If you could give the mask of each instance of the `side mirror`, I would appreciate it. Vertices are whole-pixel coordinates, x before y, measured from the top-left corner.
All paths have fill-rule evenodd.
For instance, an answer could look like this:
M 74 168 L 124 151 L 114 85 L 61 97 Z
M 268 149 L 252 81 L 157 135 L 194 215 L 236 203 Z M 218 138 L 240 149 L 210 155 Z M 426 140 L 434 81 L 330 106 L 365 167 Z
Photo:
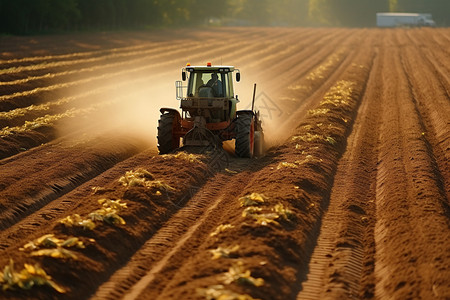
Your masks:
M 186 72 L 182 71 L 182 80 L 185 81 L 186 81 Z
M 239 72 L 237 73 L 236 74 L 236 81 L 239 82 L 241 77 Z

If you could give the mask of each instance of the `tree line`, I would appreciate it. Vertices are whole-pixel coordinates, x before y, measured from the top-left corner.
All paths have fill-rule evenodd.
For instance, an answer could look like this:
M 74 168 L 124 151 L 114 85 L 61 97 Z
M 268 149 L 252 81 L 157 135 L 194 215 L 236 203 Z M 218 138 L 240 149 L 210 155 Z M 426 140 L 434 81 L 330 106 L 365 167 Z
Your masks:
M 211 23 L 219 25 L 290 26 L 336 26 L 367 27 L 375 25 L 375 13 L 388 11 L 419 12 L 432 13 L 434 18 L 439 25 L 450 25 L 449 15 L 450 7 L 450 0 L 0 0 L 0 33 L 15 34 L 23 34 L 58 31 L 101 30 L 111 30 L 177 26 L 196 26 Z

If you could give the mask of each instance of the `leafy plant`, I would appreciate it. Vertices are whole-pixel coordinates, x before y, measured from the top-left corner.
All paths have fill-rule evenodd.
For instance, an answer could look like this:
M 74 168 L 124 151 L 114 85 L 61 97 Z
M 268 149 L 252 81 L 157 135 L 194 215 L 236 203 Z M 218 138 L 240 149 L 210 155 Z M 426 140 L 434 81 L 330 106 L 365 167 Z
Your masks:
M 298 136 L 294 136 L 292 137 L 292 141 L 297 141 L 310 142 L 321 141 L 325 139 L 326 138 L 322 135 L 316 134 L 312 134 L 308 132 L 303 135 Z
M 284 168 L 299 168 L 297 167 L 299 166 L 294 163 L 284 162 L 280 162 L 277 167 L 277 170 Z
M 248 207 L 243 211 L 242 216 L 246 218 L 251 218 L 255 220 L 257 224 L 265 226 L 269 224 L 280 225 L 277 220 L 282 219 L 288 221 L 292 219 L 294 215 L 292 211 L 286 208 L 281 204 L 277 204 L 270 210 L 273 212 L 266 213 L 262 213 L 263 209 L 259 207 L 252 206 Z
M 17 273 L 14 268 L 14 263 L 11 259 L 9 265 L 5 266 L 3 272 L 3 277 L 0 277 L 0 282 L 2 285 L 3 290 L 14 289 L 17 287 L 26 290 L 30 289 L 35 286 L 40 286 L 47 285 L 54 289 L 60 293 L 64 293 L 67 291 L 55 283 L 49 275 L 37 264 L 33 266 L 29 264 L 24 264 L 24 269 Z
M 198 163 L 203 162 L 200 160 L 205 158 L 205 155 L 197 154 L 189 154 L 185 152 L 180 152 L 176 154 L 170 154 L 160 155 L 165 159 L 173 159 L 171 158 L 179 159 L 187 161 L 191 163 Z
M 278 216 L 287 221 L 291 220 L 294 216 L 294 213 L 290 210 L 287 208 L 285 208 L 283 204 L 280 203 L 276 205 L 272 209 Z
M 315 158 L 311 155 L 306 155 L 305 159 L 301 160 L 298 160 L 294 162 L 299 165 L 310 163 L 319 163 L 323 161 L 324 160 Z
M 127 208 L 126 203 L 121 203 L 121 199 L 115 200 L 103 198 L 98 200 L 97 202 L 103 206 L 99 209 L 94 211 L 89 214 L 87 219 L 84 219 L 77 214 L 72 215 L 60 220 L 60 224 L 61 223 L 69 227 L 75 226 L 82 227 L 85 229 L 93 230 L 96 226 L 95 221 L 99 221 L 114 225 L 123 225 L 127 223 L 125 221 L 119 214 L 122 210 Z
M 54 258 L 67 259 L 72 259 L 77 260 L 78 258 L 76 254 L 72 251 L 59 247 L 58 248 L 50 249 L 43 249 L 34 251 L 29 254 L 32 256 L 46 256 Z
M 313 116 L 318 115 L 327 114 L 330 110 L 331 109 L 323 108 L 315 108 L 317 109 L 308 110 L 308 114 Z
M 229 268 L 228 272 L 224 273 L 222 279 L 222 281 L 226 284 L 236 283 L 244 285 L 251 285 L 259 287 L 260 286 L 264 285 L 264 279 L 262 278 L 255 278 L 251 276 L 251 272 L 250 271 L 245 269 L 242 261 L 238 261 Z
M 123 186 L 130 187 L 139 186 L 146 187 L 150 189 L 154 189 L 156 195 L 161 195 L 161 191 L 174 192 L 176 189 L 167 184 L 161 181 L 155 179 L 151 173 L 146 170 L 142 168 L 138 168 L 137 170 L 133 171 L 127 171 L 124 176 L 123 176 L 118 180 Z
M 212 237 L 217 235 L 222 232 L 224 232 L 224 231 L 229 229 L 234 228 L 234 226 L 230 224 L 221 224 L 209 235 Z
M 65 118 L 73 118 L 82 115 L 86 115 L 95 111 L 107 105 L 111 105 L 114 101 L 103 101 L 105 102 L 100 102 L 90 106 L 90 107 L 76 109 L 72 108 L 68 110 L 63 113 L 52 115 L 46 115 L 42 117 L 39 117 L 31 121 L 25 121 L 24 125 L 14 127 L 10 127 L 6 126 L 0 130 L 0 136 L 6 136 L 18 133 L 27 132 L 45 126 L 53 126 L 55 122 Z
M 149 172 L 146 170 L 142 168 L 138 168 L 137 170 L 133 171 L 127 171 L 124 176 L 120 177 L 119 182 L 124 186 L 130 187 L 137 186 L 145 186 L 145 183 L 150 180 L 154 180 L 154 176 Z
M 266 226 L 269 224 L 281 225 L 276 221 L 276 220 L 280 218 L 280 216 L 276 213 L 266 213 L 262 214 L 256 214 L 252 216 L 255 219 L 256 223 L 261 225 Z
M 313 81 L 317 79 L 321 79 L 324 78 L 324 73 L 330 69 L 332 67 L 338 62 L 340 61 L 343 53 L 344 53 L 344 49 L 341 49 L 337 52 L 332 54 L 329 58 L 325 63 L 320 65 L 317 67 L 311 72 L 310 72 L 306 78 L 308 80 Z
M 74 227 L 72 226 L 79 227 L 83 227 L 84 229 L 93 230 L 96 226 L 96 224 L 90 219 L 84 219 L 78 214 L 73 214 L 75 215 L 65 217 L 59 221 L 62 225 L 63 224 L 68 227 Z
M 243 217 L 252 217 L 262 211 L 262 208 L 253 206 L 252 206 L 245 208 L 242 214 Z
M 267 200 L 267 197 L 262 194 L 256 193 L 252 193 L 252 194 L 241 197 L 239 199 L 241 206 L 241 207 L 246 206 L 259 205 L 263 203 Z
M 356 83 L 349 81 L 341 80 L 336 83 L 325 95 L 323 99 L 320 103 L 320 105 L 324 105 L 329 104 L 336 106 L 348 105 L 353 91 L 353 87 Z
M 225 258 L 235 257 L 235 252 L 239 250 L 240 246 L 238 245 L 233 246 L 235 247 L 224 248 L 226 247 L 219 247 L 215 249 L 209 250 L 209 252 L 211 252 L 213 256 L 212 259 Z
M 29 251 L 31 256 L 47 256 L 55 258 L 62 258 L 77 259 L 76 254 L 72 251 L 65 249 L 66 248 L 76 248 L 81 249 L 85 248 L 84 243 L 76 237 L 71 237 L 65 240 L 59 239 L 53 236 L 55 234 L 47 234 L 24 245 L 24 247 L 19 249 L 22 251 Z
M 327 137 L 326 139 L 328 143 L 332 144 L 330 145 L 335 145 L 337 143 L 335 139 L 331 137 Z
M 125 221 L 118 213 L 127 207 L 126 203 L 120 203 L 121 199 L 116 200 L 106 199 L 98 199 L 98 203 L 102 205 L 102 208 L 93 212 L 89 214 L 89 218 L 94 221 L 100 221 L 108 223 L 114 225 L 123 225 L 127 223 Z

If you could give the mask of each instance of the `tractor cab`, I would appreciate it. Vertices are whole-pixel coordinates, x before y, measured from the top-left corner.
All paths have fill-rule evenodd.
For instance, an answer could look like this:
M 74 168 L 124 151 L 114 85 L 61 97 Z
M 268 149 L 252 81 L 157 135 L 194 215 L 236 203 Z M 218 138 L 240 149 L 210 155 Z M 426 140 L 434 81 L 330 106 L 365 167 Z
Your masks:
M 193 119 L 197 116 L 201 116 L 205 117 L 207 123 L 214 123 L 227 122 L 235 118 L 236 114 L 236 103 L 240 101 L 234 96 L 233 79 L 233 72 L 237 71 L 235 80 L 240 81 L 240 74 L 238 70 L 231 66 L 212 66 L 209 62 L 206 66 L 191 66 L 188 64 L 182 71 L 182 77 L 183 81 L 187 81 L 187 86 L 183 86 L 182 82 L 177 82 L 177 99 L 181 100 L 181 107 L 183 111 L 183 119 Z

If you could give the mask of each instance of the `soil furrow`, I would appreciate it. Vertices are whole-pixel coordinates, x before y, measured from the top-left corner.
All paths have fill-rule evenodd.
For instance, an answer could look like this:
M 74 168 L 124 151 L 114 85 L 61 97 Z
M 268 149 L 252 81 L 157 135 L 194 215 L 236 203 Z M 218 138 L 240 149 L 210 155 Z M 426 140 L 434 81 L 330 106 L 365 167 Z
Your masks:
M 431 151 L 433 151 L 433 160 L 435 159 L 439 171 L 436 175 L 443 186 L 443 192 L 448 200 L 450 196 L 450 119 L 450 108 L 449 95 L 447 89 L 440 80 L 437 80 L 435 65 L 430 65 L 431 62 L 427 59 L 428 64 L 424 63 L 419 52 L 407 47 L 405 57 L 402 56 L 402 62 L 404 70 L 407 75 L 409 84 L 412 90 L 414 104 L 421 117 L 422 126 L 424 129 L 424 136 L 430 144 Z M 416 69 L 421 69 L 420 73 L 413 72 Z M 448 202 L 446 210 L 449 211 Z
M 76 183 L 77 188 L 58 198 L 54 195 L 55 199 L 38 210 L 29 213 L 29 215 L 0 233 L 0 253 L 10 247 L 16 245 L 18 240 L 24 240 L 36 232 L 52 223 L 57 219 L 61 219 L 70 210 L 79 205 L 80 198 L 87 197 L 92 194 L 92 187 L 101 186 L 106 182 L 114 180 L 122 175 L 127 171 L 131 169 L 136 165 L 141 164 L 153 156 L 157 154 L 156 151 L 145 151 L 144 154 L 139 154 L 130 159 L 120 162 L 112 168 L 106 171 L 100 175 L 88 181 L 84 178 L 80 178 L 76 175 L 70 176 Z
M 390 72 L 385 73 L 385 86 L 382 100 L 384 104 L 381 130 L 376 201 L 377 221 L 375 229 L 376 254 L 375 273 L 377 280 L 375 296 L 381 298 L 429 298 L 444 296 L 450 275 L 444 266 L 449 264 L 449 244 L 448 219 L 442 206 L 444 196 L 439 191 L 431 156 L 423 136 L 419 118 L 413 102 L 409 85 L 401 64 L 400 51 L 392 46 L 391 55 L 387 57 L 385 64 L 393 67 Z
M 373 235 L 375 215 L 374 205 L 376 176 L 374 172 L 377 162 L 377 146 L 380 103 L 376 100 L 382 87 L 378 85 L 383 67 L 380 63 L 380 58 L 376 56 L 357 117 L 351 134 L 348 139 L 346 151 L 340 161 L 334 181 L 330 199 L 330 203 L 323 217 L 318 239 L 309 263 L 308 279 L 302 285 L 302 291 L 298 294 L 297 299 L 365 299 L 373 297 L 374 281 L 370 278 L 373 271 L 374 240 Z
M 0 229 L 5 230 L 23 218 L 37 211 L 47 204 L 77 187 L 81 184 L 93 178 L 119 162 L 137 153 L 142 146 L 126 137 L 122 138 L 106 139 L 97 137 L 96 142 L 89 145 L 85 143 L 62 147 L 60 141 L 48 147 L 43 147 L 25 159 L 17 160 L 1 166 L 2 174 L 6 174 L 0 180 L 1 189 L 0 194 L 2 209 L 0 213 Z M 104 143 L 110 143 L 113 149 L 105 151 Z M 84 154 L 78 157 L 74 154 L 82 149 Z M 42 155 L 45 150 L 46 154 Z
M 61 203 L 67 203 L 62 216 L 68 216 L 76 213 L 83 216 L 98 208 L 97 199 L 120 199 L 127 204 L 127 208 L 121 214 L 127 223 L 122 225 L 116 224 L 100 223 L 92 230 L 61 225 L 55 214 L 48 222 L 42 220 L 45 226 L 40 227 L 40 231 L 27 236 L 16 237 L 14 243 L 4 251 L 0 259 L 0 265 L 6 264 L 9 257 L 20 263 L 28 260 L 27 255 L 17 249 L 31 239 L 39 237 L 44 232 L 52 232 L 59 236 L 64 235 L 77 236 L 89 245 L 84 251 L 77 251 L 78 260 L 74 261 L 38 259 L 45 268 L 50 269 L 57 268 L 52 271 L 53 275 L 62 271 L 59 276 L 68 272 L 72 275 L 65 279 L 63 284 L 70 288 L 71 294 L 46 296 L 47 299 L 76 299 L 85 298 L 95 291 L 96 287 L 113 273 L 117 267 L 122 265 L 167 221 L 169 217 L 187 202 L 185 194 L 189 192 L 191 186 L 202 186 L 208 176 L 210 168 L 205 162 L 206 158 L 199 156 L 192 161 L 185 160 L 185 158 L 171 155 L 151 157 L 153 150 L 144 152 L 114 167 L 103 176 L 85 184 L 80 191 L 75 191 L 57 200 Z M 125 185 L 119 182 L 118 170 L 126 177 L 126 171 L 138 171 L 143 168 L 152 171 L 147 178 L 152 185 L 146 186 L 138 186 Z M 41 299 L 47 292 L 41 291 L 45 294 L 28 293 L 27 297 L 31 299 Z M 6 292 L 6 296 L 14 299 L 14 292 Z M 86 241 L 87 238 L 94 238 L 96 241 Z M 173 170 L 178 170 L 174 178 Z M 77 274 L 87 275 L 79 278 Z M 65 266 L 62 270 L 61 263 Z M 34 218 L 38 217 L 37 213 Z

